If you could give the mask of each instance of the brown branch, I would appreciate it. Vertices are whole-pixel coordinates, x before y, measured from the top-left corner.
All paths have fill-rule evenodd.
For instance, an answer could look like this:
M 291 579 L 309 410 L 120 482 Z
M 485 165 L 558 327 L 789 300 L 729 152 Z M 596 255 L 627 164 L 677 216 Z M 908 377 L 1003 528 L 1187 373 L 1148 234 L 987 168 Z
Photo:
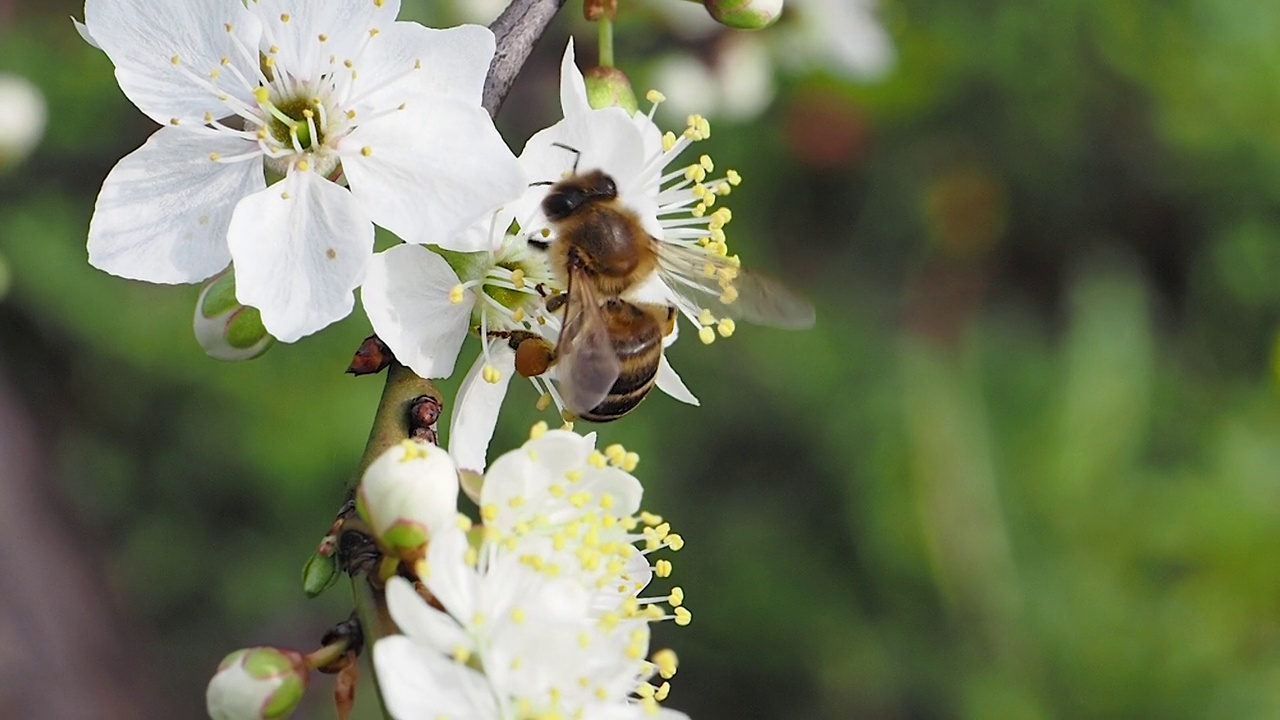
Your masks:
M 501 14 L 490 26 L 496 37 L 497 47 L 483 90 L 482 105 L 492 117 L 496 115 L 533 48 L 566 0 L 513 0 Z

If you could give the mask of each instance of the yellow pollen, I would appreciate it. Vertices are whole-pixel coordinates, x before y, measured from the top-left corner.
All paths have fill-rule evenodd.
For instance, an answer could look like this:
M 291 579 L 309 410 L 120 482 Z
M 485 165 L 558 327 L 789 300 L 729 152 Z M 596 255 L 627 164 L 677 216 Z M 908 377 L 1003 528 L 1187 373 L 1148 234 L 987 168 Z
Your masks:
M 567 423 L 572 422 L 574 416 L 569 410 L 565 409 L 566 410 L 562 410 L 561 415 L 562 420 Z
M 377 28 L 372 28 L 369 30 L 369 34 L 370 38 L 375 37 L 379 34 L 380 34 L 380 30 Z
M 705 171 L 710 172 L 714 170 L 714 163 L 709 155 L 704 154 L 699 157 L 699 164 Z
M 351 109 L 345 113 L 348 119 L 354 120 L 357 114 L 355 110 Z
M 672 149 L 676 142 L 676 137 L 672 132 L 668 131 L 663 136 L 662 141 L 662 145 L 664 152 L 668 152 Z
M 233 24 L 229 23 L 224 23 L 224 30 L 229 33 L 233 32 L 234 28 Z
M 647 682 L 637 687 L 635 693 L 639 696 L 643 698 L 651 697 L 655 695 L 657 688 Z
M 291 196 L 289 192 L 285 191 L 280 194 L 281 199 L 286 200 L 290 200 Z
M 552 401 L 552 398 L 550 394 L 544 392 L 537 400 L 535 404 L 536 409 L 540 411 L 546 410 L 550 405 Z M 545 428 L 546 424 L 544 421 L 542 424 Z
M 526 501 L 524 497 L 516 495 L 509 499 L 508 504 L 510 508 L 516 509 L 523 506 Z
M 549 430 L 547 423 L 544 421 L 539 421 L 531 427 L 529 436 L 531 440 L 536 439 L 544 435 Z
M 309 170 L 309 162 L 303 160 L 296 163 L 296 169 L 304 172 Z
M 169 120 L 169 124 L 176 126 L 180 124 L 180 119 L 176 117 L 174 117 Z
M 603 509 L 608 509 L 614 506 L 615 501 L 612 495 L 608 493 L 602 493 L 598 502 Z
M 562 430 L 569 431 L 573 431 L 574 424 L 572 420 L 566 419 L 565 420 L 560 428 Z
M 658 104 L 666 100 L 665 95 L 656 89 L 650 89 L 646 94 L 646 100 L 653 104 Z
M 715 323 L 716 319 L 709 309 L 703 309 L 699 316 L 698 320 L 701 325 L 710 325 Z
M 731 285 L 723 289 L 725 290 L 720 297 L 720 301 L 725 304 L 733 304 L 739 296 L 737 288 Z
M 457 527 L 465 532 L 471 530 L 473 523 L 468 516 L 459 514 L 456 519 L 455 523 Z
M 673 607 L 679 607 L 683 604 L 684 598 L 684 591 L 678 586 L 672 589 L 668 597 L 668 603 Z
M 635 517 L 630 516 L 620 519 L 619 523 L 623 529 L 629 532 L 634 530 L 638 525 L 638 521 Z
M 220 75 L 220 71 L 216 68 L 209 73 L 209 77 L 212 79 L 217 79 Z
M 590 493 L 582 492 L 580 493 L 575 493 L 569 497 L 569 503 L 578 508 L 584 508 L 589 501 L 591 497 Z
M 280 20 L 283 24 L 289 22 L 291 17 L 288 13 L 280 14 Z
M 640 660 L 644 655 L 644 648 L 643 644 L 633 643 L 626 648 L 626 653 L 629 658 L 633 660 Z
M 676 674 L 678 666 L 678 658 L 676 654 L 673 650 L 664 648 L 654 653 L 651 659 L 661 677 L 668 680 Z
M 268 103 L 270 98 L 269 89 L 264 86 L 259 86 L 252 91 L 255 99 L 260 105 L 264 105 Z
M 692 618 L 691 613 L 687 608 L 679 607 L 674 609 L 674 621 L 679 626 L 686 626 L 690 624 Z
M 548 488 L 548 493 L 554 498 L 559 499 L 563 497 L 566 491 L 564 486 L 557 483 L 553 483 Z
M 373 149 L 369 146 L 365 146 L 361 148 L 360 152 L 362 156 L 367 157 L 371 156 Z
M 654 695 L 654 699 L 660 702 L 664 701 L 669 696 L 670 688 L 670 683 L 666 682 L 663 682 Z
M 699 329 L 699 338 L 702 343 L 708 345 L 714 342 L 715 338 L 715 334 L 711 327 L 707 326 L 704 326 Z
M 722 181 L 715 186 L 715 193 L 720 196 L 726 196 L 731 193 L 732 189 L 729 183 Z
M 269 46 L 268 51 L 269 55 L 274 55 L 279 53 L 279 47 L 273 44 Z
M 582 479 L 582 471 L 574 469 L 570 469 L 565 472 L 565 476 L 568 481 L 572 483 L 576 483 Z
M 502 377 L 501 372 L 495 367 L 491 365 L 485 365 L 482 371 L 482 376 L 485 381 L 491 384 L 496 384 Z
M 230 58 L 226 56 L 222 56 L 219 61 L 221 65 L 226 66 L 230 64 Z
M 636 468 L 640 459 L 639 454 L 635 452 L 628 452 L 619 466 L 626 472 L 633 472 Z
M 208 157 L 212 161 L 216 162 L 220 159 L 220 155 L 215 152 L 211 152 Z
M 430 570 L 428 561 L 425 559 L 419 559 L 414 566 L 414 575 L 420 580 L 426 580 L 430 575 Z
M 374 2 L 375 6 L 381 8 L 384 4 L 384 0 L 374 0 Z
M 482 519 L 486 522 L 494 522 L 497 518 L 499 513 L 499 509 L 497 505 L 492 503 L 487 503 L 480 508 L 480 514 Z
M 736 186 L 740 184 L 742 180 L 741 175 L 735 170 L 731 169 L 726 172 L 726 178 L 730 185 Z
M 215 119 L 211 112 L 206 111 L 203 116 L 203 120 L 207 123 L 211 123 Z
M 605 701 L 609 698 L 609 694 L 607 689 L 603 687 L 597 687 L 594 692 L 594 693 L 598 700 Z
M 722 337 L 729 337 L 734 333 L 736 326 L 733 320 L 728 318 L 725 318 L 718 323 L 717 330 Z
M 475 567 L 478 562 L 478 551 L 473 547 L 468 547 L 464 555 L 464 561 L 468 566 Z
M 646 511 L 642 511 L 640 514 L 640 519 L 648 526 L 652 527 L 661 524 L 663 520 L 662 516 Z
M 660 578 L 665 578 L 670 576 L 672 571 L 672 565 L 670 561 L 665 559 L 661 559 L 656 562 L 654 566 L 655 575 Z
M 665 538 L 668 547 L 673 551 L 678 551 L 682 549 L 685 544 L 681 535 L 674 533 L 672 533 Z
M 524 321 L 525 317 L 525 313 L 523 308 L 517 308 L 512 314 L 512 318 L 513 322 L 520 323 Z
M 323 33 L 319 33 L 317 37 L 318 40 L 323 43 L 323 42 L 327 42 L 328 38 L 327 34 Z
M 605 630 L 610 631 L 616 628 L 621 619 L 617 612 L 608 612 L 603 614 L 599 621 L 599 625 Z
M 626 451 L 624 447 L 621 444 L 615 443 L 605 447 L 604 454 L 612 461 L 616 461 L 621 457 L 625 455 Z
M 600 468 L 601 469 L 607 466 L 607 460 L 605 456 L 597 450 L 593 450 L 587 460 L 588 464 L 596 468 Z
M 523 623 L 526 618 L 525 612 L 520 608 L 514 608 L 511 613 L 511 620 L 518 625 Z
M 462 304 L 464 297 L 464 290 L 463 285 L 459 284 L 450 289 L 449 298 L 451 304 Z
M 690 211 L 690 214 L 694 217 L 702 217 L 706 213 L 707 205 L 700 203 L 694 206 Z
M 644 615 L 647 620 L 658 621 L 664 618 L 664 614 L 660 607 L 656 605 L 651 605 L 647 607 L 646 606 Z
M 511 275 L 510 278 L 513 285 L 517 288 L 523 288 L 525 285 L 525 274 L 523 269 L 518 268 L 511 271 Z
M 402 449 L 403 455 L 400 461 L 407 462 L 428 457 L 427 447 L 407 439 L 400 442 L 398 446 Z
M 178 55 L 173 55 L 170 59 L 171 64 L 176 66 L 180 64 L 180 59 Z
M 659 714 L 660 710 L 658 703 L 653 697 L 641 698 L 641 704 L 646 714 L 652 716 L 656 716 Z
M 453 648 L 452 656 L 455 662 L 462 664 L 464 664 L 469 660 L 471 653 L 465 646 L 458 645 Z

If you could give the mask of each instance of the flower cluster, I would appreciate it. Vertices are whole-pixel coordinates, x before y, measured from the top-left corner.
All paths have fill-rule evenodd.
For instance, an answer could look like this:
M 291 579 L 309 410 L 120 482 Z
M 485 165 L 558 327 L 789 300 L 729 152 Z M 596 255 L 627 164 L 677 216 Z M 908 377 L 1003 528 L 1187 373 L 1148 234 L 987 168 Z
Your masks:
M 480 718 L 585 717 L 639 718 L 658 713 L 671 719 L 685 716 L 658 706 L 667 695 L 677 663 L 671 650 L 649 653 L 649 623 L 666 620 L 685 625 L 691 619 L 678 586 L 660 596 L 643 596 L 653 578 L 671 576 L 670 560 L 650 561 L 650 554 L 664 548 L 677 551 L 684 543 L 661 518 L 640 510 L 642 487 L 630 473 L 639 457 L 618 446 L 594 450 L 594 438 L 538 425 L 525 445 L 498 458 L 485 476 L 478 500 L 481 524 L 474 526 L 465 515 L 431 533 L 424 555 L 411 564 L 417 585 L 399 576 L 388 581 L 386 597 L 391 614 L 404 635 L 385 638 L 374 646 L 374 658 L 387 708 L 397 718 L 454 716 Z M 417 477 L 398 480 L 429 495 L 457 478 L 443 451 L 426 451 L 444 461 L 416 465 Z M 398 448 L 391 449 L 387 464 L 372 466 L 363 483 L 377 482 L 407 460 Z

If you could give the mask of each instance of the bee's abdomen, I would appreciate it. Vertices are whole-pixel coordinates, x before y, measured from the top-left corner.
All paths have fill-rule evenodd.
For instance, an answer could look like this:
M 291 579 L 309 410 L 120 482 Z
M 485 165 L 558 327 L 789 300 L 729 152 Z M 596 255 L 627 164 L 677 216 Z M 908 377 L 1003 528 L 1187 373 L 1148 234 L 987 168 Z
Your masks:
M 590 411 L 582 415 L 583 419 L 595 422 L 606 422 L 618 419 L 638 406 L 655 384 L 657 367 L 661 352 L 659 344 L 652 363 L 630 368 L 624 363 L 624 369 L 608 394 L 603 401 Z
M 626 327 L 628 332 L 615 332 L 612 336 L 613 348 L 620 365 L 619 375 L 605 399 L 582 417 L 588 421 L 605 422 L 620 418 L 638 406 L 655 384 L 657 370 L 662 356 L 662 330 L 655 320 L 639 307 L 620 301 L 614 301 L 610 306 L 610 313 L 615 329 Z

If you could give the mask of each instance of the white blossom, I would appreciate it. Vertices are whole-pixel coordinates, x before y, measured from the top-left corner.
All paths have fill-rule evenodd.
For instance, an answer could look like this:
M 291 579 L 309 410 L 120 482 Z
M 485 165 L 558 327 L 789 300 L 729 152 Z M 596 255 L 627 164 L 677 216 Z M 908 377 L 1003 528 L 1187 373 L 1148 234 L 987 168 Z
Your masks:
M 478 102 L 495 42 L 489 30 L 475 25 L 436 30 L 397 20 L 399 0 L 252 0 L 195 0 L 176 5 L 135 0 L 87 0 L 83 34 L 111 58 L 122 90 L 139 109 L 163 126 L 140 149 L 122 159 L 105 180 L 88 233 L 90 263 L 118 276 L 164 283 L 198 282 L 235 263 L 238 300 L 259 309 L 266 328 L 280 340 L 294 341 L 348 314 L 372 252 L 374 222 L 412 242 L 457 233 L 526 186 L 521 171 Z
M 605 454 L 593 449 L 594 436 L 546 430 L 543 423 L 523 447 L 500 457 L 486 475 L 479 500 L 483 527 L 474 532 L 463 516 L 455 527 L 432 538 L 425 560 L 413 567 L 421 586 L 444 610 L 431 605 L 409 582 L 395 577 L 387 584 L 387 604 L 402 634 L 377 641 L 373 652 L 381 689 L 391 714 L 396 718 L 449 717 L 502 720 L 533 717 L 600 718 L 686 717 L 660 707 L 670 685 L 650 683 L 656 674 L 666 681 L 676 672 L 675 657 L 669 650 L 649 654 L 649 623 L 669 619 L 685 625 L 690 617 L 678 586 L 664 596 L 640 597 L 654 576 L 670 575 L 670 561 L 659 560 L 651 568 L 647 555 L 662 548 L 679 549 L 684 542 L 660 518 L 638 511 L 642 488 L 624 467 L 635 467 L 635 455 L 612 445 Z

